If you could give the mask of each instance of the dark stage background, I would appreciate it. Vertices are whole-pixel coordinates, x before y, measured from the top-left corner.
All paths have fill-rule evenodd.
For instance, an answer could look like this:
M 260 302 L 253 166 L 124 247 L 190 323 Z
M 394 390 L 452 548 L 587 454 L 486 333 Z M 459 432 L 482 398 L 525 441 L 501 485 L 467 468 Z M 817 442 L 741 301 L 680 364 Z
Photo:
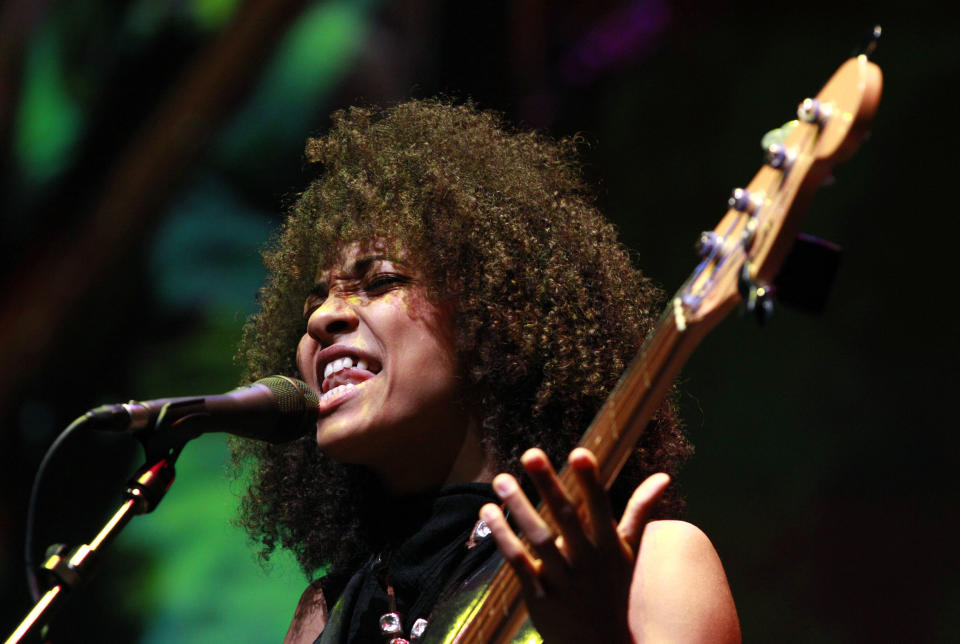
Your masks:
M 729 188 L 746 182 L 761 163 L 759 136 L 791 118 L 796 101 L 815 92 L 879 22 L 885 32 L 874 58 L 886 72 L 884 94 L 870 139 L 814 200 L 804 229 L 844 246 L 843 264 L 826 312 L 816 318 L 781 307 L 766 327 L 734 314 L 707 338 L 682 375 L 684 416 L 698 451 L 678 480 L 688 500 L 688 518 L 709 533 L 726 566 L 747 642 L 948 642 L 960 631 L 955 474 L 959 458 L 953 413 L 957 357 L 951 262 L 956 253 L 958 39 L 941 3 L 767 3 L 646 0 L 596 3 L 375 1 L 308 3 L 228 0 L 39 2 L 8 0 L 0 14 L 0 139 L 3 285 L 0 291 L 0 587 L 4 629 L 10 632 L 30 607 L 20 561 L 28 484 L 46 448 L 73 417 L 100 403 L 225 391 L 238 383 L 232 352 L 262 273 L 256 253 L 308 176 L 300 153 L 306 134 L 325 129 L 330 111 L 345 105 L 443 93 L 503 111 L 513 122 L 587 139 L 583 157 L 602 204 L 646 272 L 672 291 L 694 266 L 693 242 L 723 214 Z M 157 513 L 137 519 L 106 558 L 99 574 L 63 614 L 54 641 L 279 641 L 305 581 L 284 556 L 262 569 L 240 531 L 229 525 L 241 484 L 226 477 L 224 439 L 211 435 L 189 445 L 180 460 L 178 480 Z M 42 502 L 38 544 L 88 542 L 118 501 L 121 484 L 139 463 L 136 446 L 96 435 L 68 444 Z

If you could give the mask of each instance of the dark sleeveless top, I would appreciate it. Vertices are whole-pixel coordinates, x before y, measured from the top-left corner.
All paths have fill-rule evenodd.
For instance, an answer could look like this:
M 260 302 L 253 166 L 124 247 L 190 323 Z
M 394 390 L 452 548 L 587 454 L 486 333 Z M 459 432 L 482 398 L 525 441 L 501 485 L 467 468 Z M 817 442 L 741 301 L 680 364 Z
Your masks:
M 488 502 L 500 503 L 488 483 L 466 483 L 446 486 L 431 494 L 400 499 L 385 508 L 380 522 L 387 544 L 382 552 L 371 557 L 350 579 L 330 613 L 323 632 L 314 644 L 376 643 L 383 641 L 379 626 L 379 618 L 389 611 L 388 585 L 393 587 L 403 627 L 403 637 L 409 639 L 411 627 L 417 618 L 430 619 L 434 606 L 456 591 L 459 583 L 498 554 L 493 538 L 478 539 L 474 547 L 468 548 L 467 543 L 477 523 L 479 509 Z

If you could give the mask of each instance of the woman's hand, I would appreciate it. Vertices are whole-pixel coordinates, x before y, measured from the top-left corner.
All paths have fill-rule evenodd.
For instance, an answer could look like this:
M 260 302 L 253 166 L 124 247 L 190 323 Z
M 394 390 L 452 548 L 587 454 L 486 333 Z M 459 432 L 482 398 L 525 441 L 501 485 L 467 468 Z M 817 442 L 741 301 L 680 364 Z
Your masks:
M 499 507 L 490 503 L 481 509 L 481 516 L 487 523 L 505 559 L 511 564 L 523 587 L 525 600 L 534 624 L 546 642 L 632 642 L 628 620 L 631 583 L 642 536 L 650 510 L 670 481 L 666 473 L 655 474 L 644 481 L 633 494 L 619 523 L 615 522 L 606 492 L 599 481 L 596 459 L 588 449 L 577 448 L 570 454 L 569 464 L 577 483 L 575 493 L 583 502 L 580 513 L 559 480 L 545 453 L 538 449 L 528 450 L 520 460 L 557 523 L 559 536 L 542 520 L 514 478 L 507 474 L 499 474 L 493 481 L 494 490 L 503 501 L 513 520 L 530 544 L 529 549 L 512 530 Z

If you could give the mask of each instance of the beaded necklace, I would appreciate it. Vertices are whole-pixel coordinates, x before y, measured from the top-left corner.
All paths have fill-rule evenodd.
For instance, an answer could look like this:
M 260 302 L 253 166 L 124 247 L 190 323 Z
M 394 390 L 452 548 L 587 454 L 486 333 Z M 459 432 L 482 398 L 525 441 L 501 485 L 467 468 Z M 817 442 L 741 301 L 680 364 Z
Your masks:
M 432 614 L 425 618 L 417 618 L 413 623 L 410 629 L 408 639 L 403 637 L 403 621 L 398 609 L 395 589 L 387 577 L 386 572 L 389 561 L 389 554 L 386 558 L 381 554 L 374 565 L 376 571 L 386 589 L 388 600 L 388 612 L 379 617 L 379 625 L 381 636 L 390 644 L 411 644 L 422 640 Z M 464 546 L 469 550 L 473 549 L 490 535 L 490 529 L 482 519 L 476 522 Z M 440 603 L 450 595 L 460 575 L 458 570 L 451 578 L 435 603 Z

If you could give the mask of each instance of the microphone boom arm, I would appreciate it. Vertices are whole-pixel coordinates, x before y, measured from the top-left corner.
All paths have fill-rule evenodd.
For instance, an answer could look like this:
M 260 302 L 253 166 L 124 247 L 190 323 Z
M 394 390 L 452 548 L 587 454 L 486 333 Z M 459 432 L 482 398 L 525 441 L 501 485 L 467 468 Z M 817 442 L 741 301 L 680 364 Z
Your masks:
M 98 557 L 106 545 L 110 544 L 135 515 L 151 512 L 160 502 L 171 485 L 175 476 L 174 463 L 179 453 L 176 449 L 176 453 L 144 466 L 132 477 L 125 492 L 125 500 L 92 541 L 77 547 L 68 552 L 67 546 L 60 544 L 51 547 L 52 552 L 42 566 L 54 582 L 7 640 L 5 644 L 15 644 L 23 641 L 39 627 L 46 624 L 57 609 L 61 606 L 68 591 L 78 587 L 93 575 Z
M 52 585 L 7 640 L 6 644 L 20 643 L 44 623 L 62 603 L 67 591 L 79 586 L 90 577 L 103 547 L 112 542 L 135 515 L 151 512 L 162 499 L 174 480 L 174 463 L 187 442 L 207 432 L 226 432 L 247 438 L 275 443 L 289 442 L 303 436 L 315 425 L 317 414 L 317 397 L 304 382 L 285 376 L 271 376 L 222 395 L 176 398 L 102 406 L 92 409 L 75 421 L 50 448 L 38 472 L 38 480 L 44 470 L 44 464 L 66 434 L 80 428 L 113 431 L 133 435 L 143 444 L 147 462 L 128 482 L 123 503 L 92 541 L 70 550 L 64 544 L 55 544 L 42 568 L 52 580 Z M 35 480 L 28 514 L 27 561 L 31 588 L 35 588 L 35 577 L 32 571 L 31 541 L 33 509 L 38 484 Z

